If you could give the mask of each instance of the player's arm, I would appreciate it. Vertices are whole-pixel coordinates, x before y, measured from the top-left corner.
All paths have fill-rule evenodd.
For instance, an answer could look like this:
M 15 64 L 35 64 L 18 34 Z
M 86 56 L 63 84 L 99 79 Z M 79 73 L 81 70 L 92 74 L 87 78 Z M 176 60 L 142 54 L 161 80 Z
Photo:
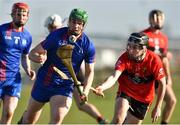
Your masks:
M 116 71 L 106 79 L 100 86 L 96 87 L 97 93 L 95 94 L 100 94 L 101 93 L 105 90 L 110 88 L 115 84 L 122 72 L 118 70 L 114 70 Z
M 84 94 L 87 95 L 89 94 L 89 91 L 91 87 L 94 77 L 94 63 L 85 63 L 85 78 L 83 82 L 84 86 Z
M 47 58 L 46 51 L 42 46 L 41 43 L 39 44 L 34 48 L 32 49 L 29 55 L 30 60 L 34 61 L 32 62 L 40 63 L 44 63 Z
M 35 73 L 31 68 L 30 60 L 29 59 L 28 54 L 23 54 L 21 59 L 21 63 L 23 68 L 28 76 L 29 76 L 31 80 L 34 80 L 35 78 Z
M 162 78 L 159 80 L 157 80 L 159 84 L 158 89 L 157 97 L 156 101 L 155 106 L 152 112 L 152 117 L 151 115 L 152 119 L 152 123 L 153 122 L 157 121 L 158 117 L 160 117 L 161 113 L 161 109 L 163 100 L 165 94 L 166 88 L 166 80 L 164 76 L 163 78 Z
M 168 85 L 172 85 L 172 79 L 170 69 L 170 63 L 168 58 L 167 57 L 163 57 L 162 60 L 164 68 L 166 75 L 167 79 L 167 83 Z

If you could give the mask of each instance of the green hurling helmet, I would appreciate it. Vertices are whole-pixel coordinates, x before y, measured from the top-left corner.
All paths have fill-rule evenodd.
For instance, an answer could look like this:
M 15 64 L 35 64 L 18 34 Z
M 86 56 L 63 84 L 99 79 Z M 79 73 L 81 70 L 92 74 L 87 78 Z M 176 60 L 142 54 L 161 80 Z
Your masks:
M 88 16 L 87 12 L 85 10 L 78 8 L 76 8 L 72 10 L 70 14 L 69 19 L 77 19 L 83 21 L 85 24 L 87 22 Z

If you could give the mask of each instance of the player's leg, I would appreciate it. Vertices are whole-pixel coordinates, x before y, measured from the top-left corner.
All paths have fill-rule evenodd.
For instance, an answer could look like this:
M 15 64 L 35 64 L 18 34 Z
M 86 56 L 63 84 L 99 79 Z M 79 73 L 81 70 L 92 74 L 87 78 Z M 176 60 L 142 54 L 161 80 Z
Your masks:
M 1 120 L 1 124 L 11 124 L 11 121 L 16 108 L 18 103 L 18 98 L 17 97 L 13 97 L 11 96 L 5 95 L 3 99 L 3 108 Z
M 113 119 L 111 123 L 114 124 L 123 124 L 123 123 L 125 120 L 129 107 L 129 103 L 127 99 L 119 96 L 119 98 L 118 96 L 115 103 L 114 114 Z
M 22 123 L 20 124 L 35 124 L 39 118 L 42 110 L 42 108 L 44 105 L 44 103 L 41 103 L 35 100 L 31 97 L 29 101 L 29 103 L 27 109 L 24 113 L 22 119 Z
M 41 81 L 36 80 L 33 86 L 33 88 L 31 92 L 31 96 L 29 100 L 29 102 L 27 108 L 24 113 L 20 120 L 19 120 L 18 124 L 35 124 L 39 118 L 42 110 L 42 108 L 47 101 L 48 103 L 49 98 L 47 97 L 49 97 L 49 93 L 51 92 L 47 91 L 46 92 L 46 88 L 42 86 L 44 85 L 38 85 L 42 83 Z
M 91 116 L 91 117 L 95 118 L 98 123 L 101 124 L 107 124 L 107 122 L 103 117 L 101 113 L 99 111 L 94 105 L 89 103 L 85 103 L 84 105 L 80 105 L 81 100 L 80 100 L 78 92 L 76 88 L 75 88 L 73 93 L 74 99 L 79 110 L 84 112 Z M 85 73 L 85 62 L 83 61 L 81 65 L 80 70 L 77 75 L 78 82 L 79 81 L 82 83 L 84 81 Z
M 6 81 L 4 81 L 4 87 L 0 89 L 0 95 L 3 101 L 3 107 L 2 111 L 1 124 L 10 124 L 14 114 L 16 108 L 18 104 L 18 98 L 20 97 L 21 87 L 22 83 L 21 85 L 21 79 L 18 77 L 14 78 L 6 79 Z
M 64 118 L 67 114 L 71 106 L 72 102 L 72 98 L 66 96 L 58 95 L 54 95 L 56 96 L 52 96 L 50 99 L 50 101 L 51 115 L 50 124 L 62 124 L 62 122 Z
M 175 94 L 171 85 L 167 85 L 166 87 L 166 91 L 164 99 L 165 103 L 165 104 L 162 114 L 162 118 L 161 123 L 164 124 L 169 122 L 175 108 L 176 102 L 177 102 Z
M 141 124 L 142 122 L 143 121 L 139 119 L 133 115 L 129 112 L 128 113 L 126 119 L 124 123 L 125 124 Z
M 0 108 L 3 102 L 3 98 L 2 100 L 3 96 L 3 92 L 2 94 L 3 90 L 4 89 L 0 88 Z M 1 124 L 1 120 L 0 118 L 0 122 Z
M 138 101 L 132 98 L 131 97 L 131 102 L 130 107 L 128 111 L 128 113 L 125 121 L 124 124 L 141 124 L 143 120 L 144 119 L 147 112 L 149 108 L 149 104 L 146 104 Z
M 104 124 L 108 123 L 107 122 L 103 117 L 99 111 L 93 104 L 87 103 L 86 103 L 82 105 L 80 103 L 81 101 L 79 97 L 77 89 L 75 88 L 73 93 L 74 99 L 79 110 L 85 112 L 91 116 L 92 117 L 96 119 L 98 123 Z
M 1 104 L 3 100 L 2 99 L 2 95 L 3 97 L 2 93 L 3 91 L 1 87 L 0 90 L 0 106 L 1 108 Z

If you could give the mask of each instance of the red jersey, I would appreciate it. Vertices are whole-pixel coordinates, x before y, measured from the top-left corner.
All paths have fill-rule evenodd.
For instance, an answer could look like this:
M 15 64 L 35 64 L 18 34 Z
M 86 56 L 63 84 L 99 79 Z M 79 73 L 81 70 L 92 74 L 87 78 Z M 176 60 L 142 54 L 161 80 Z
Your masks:
M 157 34 L 153 33 L 151 29 L 149 27 L 147 30 L 146 28 L 143 32 L 149 37 L 148 45 L 148 49 L 153 51 L 160 56 L 165 56 L 167 54 L 168 44 L 168 39 L 166 35 L 161 32 L 160 32 Z
M 121 55 L 116 63 L 115 70 L 118 70 L 122 72 L 122 73 L 118 80 L 119 84 L 119 87 L 118 92 L 123 92 L 127 94 L 129 96 L 139 101 L 146 103 L 151 103 L 153 100 L 155 94 L 155 90 L 154 86 L 155 80 L 158 80 L 164 77 L 165 76 L 161 60 L 160 59 L 157 55 L 152 52 L 148 50 L 147 51 L 145 58 L 140 62 L 136 62 L 132 60 L 129 59 L 128 54 L 126 51 L 122 56 Z

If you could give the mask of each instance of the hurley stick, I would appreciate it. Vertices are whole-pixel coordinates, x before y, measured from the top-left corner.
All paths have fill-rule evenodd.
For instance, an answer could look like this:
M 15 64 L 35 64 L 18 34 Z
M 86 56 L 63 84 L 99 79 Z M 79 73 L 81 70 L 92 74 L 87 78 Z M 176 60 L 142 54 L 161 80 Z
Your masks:
M 71 76 L 78 91 L 81 99 L 82 100 L 82 104 L 86 102 L 87 100 L 87 99 L 85 95 L 80 87 L 80 85 L 75 74 L 72 64 L 72 58 L 71 60 L 72 56 L 72 53 L 74 46 L 69 44 L 65 45 L 62 45 L 64 46 L 59 47 L 56 53 L 60 59 L 61 59 L 63 63 L 67 68 L 70 73 Z
M 54 66 L 53 68 L 56 73 L 63 79 L 69 79 L 68 76 L 56 67 Z M 91 90 L 95 93 L 97 93 L 97 90 L 95 88 L 91 87 L 90 90 Z M 100 96 L 103 97 L 104 97 L 104 93 L 100 93 Z

